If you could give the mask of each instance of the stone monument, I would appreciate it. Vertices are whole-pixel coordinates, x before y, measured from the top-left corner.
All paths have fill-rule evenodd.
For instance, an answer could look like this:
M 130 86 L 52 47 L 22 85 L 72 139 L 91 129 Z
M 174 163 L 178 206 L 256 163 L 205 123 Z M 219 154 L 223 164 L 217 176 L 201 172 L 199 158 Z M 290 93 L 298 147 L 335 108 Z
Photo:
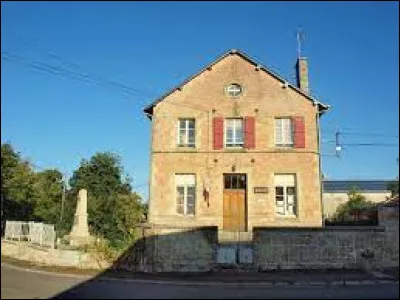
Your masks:
M 70 245 L 75 246 L 80 246 L 88 244 L 92 241 L 92 237 L 90 235 L 88 227 L 87 212 L 87 189 L 81 189 L 78 194 L 78 198 L 75 216 L 74 217 L 74 223 L 71 232 L 69 236 Z

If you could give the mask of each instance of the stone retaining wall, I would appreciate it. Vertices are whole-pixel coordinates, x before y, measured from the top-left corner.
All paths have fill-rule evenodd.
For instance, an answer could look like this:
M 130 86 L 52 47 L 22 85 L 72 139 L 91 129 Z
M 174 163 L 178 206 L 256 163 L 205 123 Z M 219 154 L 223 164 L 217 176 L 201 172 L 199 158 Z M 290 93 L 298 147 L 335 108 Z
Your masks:
M 245 265 L 253 270 L 261 271 L 272 269 L 349 268 L 375 268 L 399 266 L 399 207 L 384 208 L 379 209 L 379 226 L 369 227 L 342 227 L 306 228 L 253 228 L 253 241 L 247 241 L 247 250 L 253 250 L 252 260 Z M 216 269 L 218 248 L 218 227 L 182 228 L 175 228 L 171 226 L 162 226 L 146 225 L 141 230 L 142 236 L 122 255 L 112 264 L 97 260 L 94 255 L 73 250 L 45 249 L 30 246 L 26 243 L 20 242 L 8 242 L 2 241 L 2 254 L 24 260 L 28 260 L 41 264 L 82 268 L 99 269 L 107 267 L 131 271 L 162 272 L 204 272 Z M 224 243 L 225 248 L 230 245 L 236 250 L 239 243 Z
M 122 269 L 132 271 L 167 272 L 204 272 L 210 270 L 215 259 L 215 248 L 217 244 L 217 227 L 185 228 L 179 228 L 160 226 L 150 226 L 143 229 L 143 236 L 114 263 L 113 267 L 117 269 Z
M 375 268 L 399 266 L 399 208 L 380 208 L 379 213 L 379 226 L 369 227 L 347 227 L 303 228 L 290 228 L 286 229 L 276 228 L 255 228 L 253 232 L 254 257 L 255 259 L 254 266 L 257 270 L 280 269 L 335 268 Z
M 73 267 L 83 269 L 104 269 L 110 266 L 110 263 L 98 260 L 95 255 L 76 250 L 48 249 L 32 245 L 26 242 L 9 241 L 3 240 L 1 242 L 1 254 L 10 257 L 21 260 L 29 261 L 41 265 L 67 267 Z

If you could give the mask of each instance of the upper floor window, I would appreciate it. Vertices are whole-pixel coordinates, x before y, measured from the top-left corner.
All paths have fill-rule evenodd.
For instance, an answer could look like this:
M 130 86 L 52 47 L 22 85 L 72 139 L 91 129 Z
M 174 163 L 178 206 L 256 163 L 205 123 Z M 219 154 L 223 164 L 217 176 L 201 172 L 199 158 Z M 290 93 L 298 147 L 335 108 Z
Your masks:
M 177 142 L 179 147 L 195 147 L 195 120 L 193 119 L 179 119 L 178 124 L 178 140 Z
M 224 123 L 225 123 L 225 147 L 243 147 L 244 143 L 243 132 L 243 119 L 226 119 Z
M 275 121 L 275 145 L 278 147 L 293 147 L 294 145 L 294 134 L 292 118 L 276 118 Z
M 242 93 L 242 89 L 241 85 L 237 84 L 233 83 L 235 84 L 231 84 L 226 87 L 226 92 L 230 97 L 234 98 L 239 97 Z
M 189 215 L 195 215 L 195 203 L 196 199 L 195 194 L 196 187 L 195 180 L 195 174 L 175 174 L 177 205 L 176 209 L 178 214 Z
M 294 174 L 277 174 L 274 176 L 275 194 L 275 205 L 276 215 L 285 216 L 295 216 L 296 214 L 297 199 L 296 194 L 296 182 Z

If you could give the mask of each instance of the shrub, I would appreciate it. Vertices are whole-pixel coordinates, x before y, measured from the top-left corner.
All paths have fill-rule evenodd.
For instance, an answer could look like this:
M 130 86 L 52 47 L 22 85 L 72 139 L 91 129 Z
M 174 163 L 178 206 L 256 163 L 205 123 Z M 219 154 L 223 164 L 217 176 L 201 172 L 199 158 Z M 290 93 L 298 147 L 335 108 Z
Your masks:
M 100 237 L 95 237 L 92 243 L 86 246 L 83 250 L 87 252 L 91 252 L 95 254 L 98 258 L 100 260 L 113 261 L 118 258 L 120 252 L 110 245 L 110 243 L 107 239 Z
M 366 200 L 364 196 L 355 188 L 353 188 L 348 193 L 349 201 L 339 206 L 336 211 L 332 219 L 326 221 L 327 225 L 377 225 L 377 209 L 376 204 Z

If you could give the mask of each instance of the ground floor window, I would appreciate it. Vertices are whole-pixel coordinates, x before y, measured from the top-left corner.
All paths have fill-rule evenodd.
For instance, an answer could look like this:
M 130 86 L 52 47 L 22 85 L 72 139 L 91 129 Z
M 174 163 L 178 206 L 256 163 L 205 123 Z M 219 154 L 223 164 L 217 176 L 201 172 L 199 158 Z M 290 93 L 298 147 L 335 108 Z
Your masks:
M 194 174 L 175 174 L 176 191 L 176 195 L 177 203 L 176 209 L 178 214 L 187 215 L 195 215 L 195 204 L 196 196 L 195 198 L 196 183 Z
M 281 216 L 296 216 L 297 205 L 296 184 L 296 179 L 294 174 L 275 174 L 274 178 L 275 194 L 275 209 L 276 215 Z

